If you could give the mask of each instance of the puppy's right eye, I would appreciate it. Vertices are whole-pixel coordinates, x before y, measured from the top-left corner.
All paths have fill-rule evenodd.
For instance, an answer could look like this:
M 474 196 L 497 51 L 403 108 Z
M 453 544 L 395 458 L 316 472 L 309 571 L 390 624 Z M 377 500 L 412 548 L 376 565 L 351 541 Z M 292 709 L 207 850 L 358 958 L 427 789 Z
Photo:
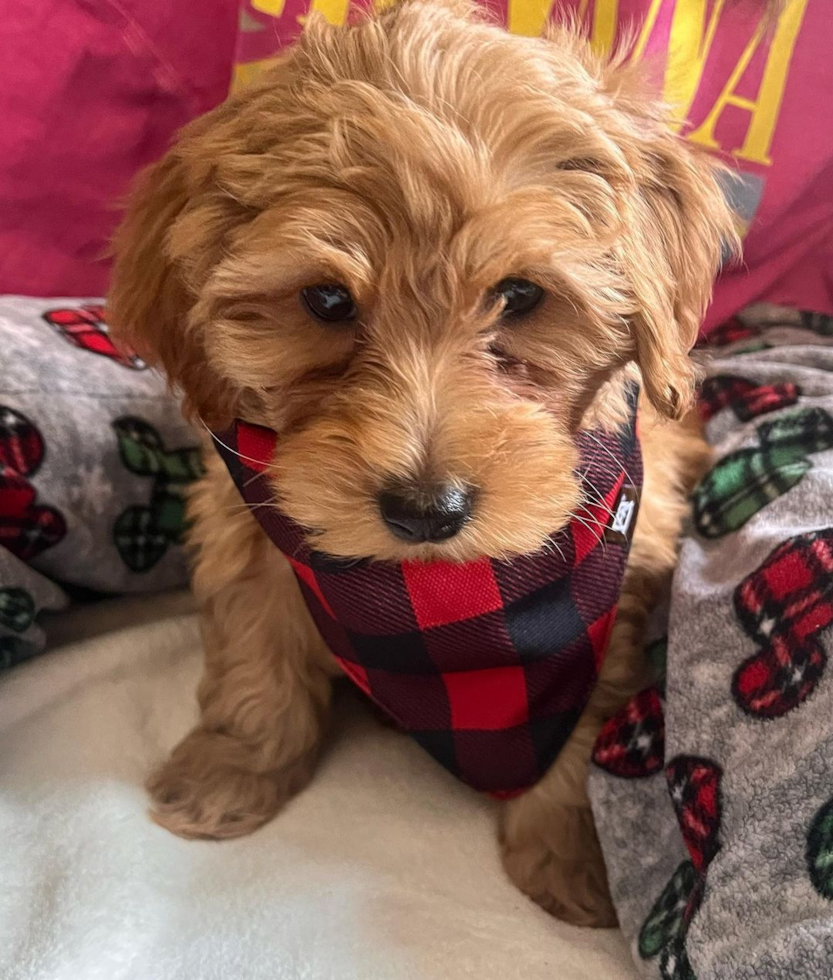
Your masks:
M 538 285 L 526 279 L 515 277 L 507 277 L 499 282 L 493 289 L 493 293 L 496 298 L 503 301 L 503 316 L 510 319 L 519 318 L 529 314 L 539 306 L 544 297 L 544 290 Z
M 356 315 L 356 307 L 353 299 L 348 289 L 340 284 L 322 284 L 303 288 L 301 294 L 303 301 L 312 315 L 321 321 L 332 324 L 352 321 Z

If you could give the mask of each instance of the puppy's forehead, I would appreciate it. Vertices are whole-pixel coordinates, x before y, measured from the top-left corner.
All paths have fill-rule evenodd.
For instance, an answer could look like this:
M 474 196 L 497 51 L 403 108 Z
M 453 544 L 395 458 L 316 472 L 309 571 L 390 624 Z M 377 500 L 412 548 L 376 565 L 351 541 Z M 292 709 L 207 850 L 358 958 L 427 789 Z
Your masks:
M 445 33 L 421 39 L 410 34 L 389 36 L 366 28 L 356 30 L 353 47 L 347 46 L 350 35 L 333 34 L 334 42 L 326 56 L 319 51 L 300 63 L 301 91 L 310 93 L 311 152 L 328 171 L 327 178 L 367 200 L 387 202 L 391 223 L 402 217 L 423 232 L 440 228 L 495 201 L 504 192 L 530 182 L 546 182 L 555 170 L 576 158 L 618 156 L 616 146 L 602 126 L 598 86 L 572 52 L 487 29 L 478 42 L 465 31 L 447 25 Z M 322 61 L 331 75 L 325 88 L 316 80 Z M 466 25 L 475 35 L 483 28 Z
M 331 271 L 361 285 L 401 266 L 412 279 L 424 279 L 440 264 L 456 266 L 460 274 L 490 276 L 517 272 L 536 261 L 543 241 L 568 243 L 585 214 L 610 212 L 610 177 L 628 173 L 599 84 L 569 47 L 509 35 L 495 29 L 445 18 L 427 26 L 423 15 L 408 23 L 405 7 L 397 20 L 378 20 L 349 31 L 326 30 L 305 40 L 294 56 L 289 83 L 285 74 L 242 107 L 234 126 L 245 129 L 246 153 L 235 150 L 219 162 L 218 175 L 234 198 L 262 214 L 240 231 L 237 244 L 247 251 L 280 247 L 302 257 L 312 272 Z M 589 160 L 607 179 L 592 181 L 574 165 Z

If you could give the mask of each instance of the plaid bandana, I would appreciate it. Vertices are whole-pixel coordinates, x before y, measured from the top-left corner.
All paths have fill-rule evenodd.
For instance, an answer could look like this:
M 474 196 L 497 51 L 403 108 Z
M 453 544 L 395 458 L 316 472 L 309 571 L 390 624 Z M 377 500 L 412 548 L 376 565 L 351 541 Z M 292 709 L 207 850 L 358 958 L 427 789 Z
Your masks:
M 377 562 L 337 559 L 311 549 L 304 529 L 268 503 L 275 499 L 266 472 L 277 445 L 273 431 L 239 421 L 214 437 L 217 447 L 242 495 L 270 538 L 290 561 L 316 626 L 346 674 L 443 766 L 470 786 L 500 797 L 511 796 L 534 784 L 546 771 L 570 735 L 585 706 L 610 638 L 642 480 L 642 465 L 635 416 L 620 433 L 580 433 L 577 438 L 588 505 L 538 553 L 503 562 L 484 558 L 466 563 Z

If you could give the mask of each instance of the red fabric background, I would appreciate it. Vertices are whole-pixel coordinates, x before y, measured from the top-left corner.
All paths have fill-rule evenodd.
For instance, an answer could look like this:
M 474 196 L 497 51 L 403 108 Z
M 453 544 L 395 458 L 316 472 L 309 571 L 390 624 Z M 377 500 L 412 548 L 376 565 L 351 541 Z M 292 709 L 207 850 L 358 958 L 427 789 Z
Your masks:
M 225 98 L 231 74 L 238 12 L 237 0 L 3 0 L 0 72 L 0 292 L 39 295 L 100 295 L 106 290 L 108 266 L 101 257 L 118 217 L 118 205 L 135 170 L 163 154 L 177 128 Z

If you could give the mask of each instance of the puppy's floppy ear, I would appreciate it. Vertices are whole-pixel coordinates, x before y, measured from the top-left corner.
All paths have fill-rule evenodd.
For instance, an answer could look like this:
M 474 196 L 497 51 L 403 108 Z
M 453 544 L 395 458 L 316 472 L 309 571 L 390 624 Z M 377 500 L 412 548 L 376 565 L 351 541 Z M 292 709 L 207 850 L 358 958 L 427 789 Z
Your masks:
M 646 120 L 643 134 L 628 147 L 636 185 L 629 198 L 618 252 L 631 284 L 635 309 L 630 320 L 636 359 L 642 374 L 646 394 L 657 410 L 666 417 L 678 418 L 690 407 L 696 378 L 689 352 L 695 343 L 723 255 L 737 252 L 738 243 L 732 215 L 719 181 L 722 166 L 686 143 L 653 120 Z
M 185 414 L 227 420 L 231 417 L 231 391 L 209 366 L 200 332 L 189 320 L 194 298 L 183 259 L 187 255 L 190 270 L 205 257 L 206 250 L 214 244 L 197 222 L 182 220 L 200 194 L 199 182 L 176 147 L 167 156 L 140 175 L 130 196 L 127 212 L 114 240 L 115 261 L 107 312 L 115 338 L 124 340 L 150 363 L 163 367 L 172 385 L 183 389 Z M 188 224 L 196 224 L 190 235 Z
M 550 29 L 550 38 L 573 53 L 594 84 L 583 109 L 593 125 L 576 124 L 589 138 L 587 160 L 581 152 L 576 163 L 607 180 L 615 192 L 619 231 L 608 258 L 625 286 L 621 310 L 631 332 L 631 355 L 641 369 L 644 391 L 660 414 L 677 419 L 688 409 L 694 393 L 695 369 L 689 353 L 697 337 L 721 260 L 739 253 L 739 239 L 720 179 L 730 180 L 729 169 L 673 132 L 669 112 L 652 93 L 643 67 L 628 61 L 628 37 L 611 56 L 596 55 L 573 21 Z M 556 69 L 562 79 L 574 84 L 578 75 L 565 69 L 563 60 Z M 601 150 L 593 150 L 593 142 L 601 136 Z

